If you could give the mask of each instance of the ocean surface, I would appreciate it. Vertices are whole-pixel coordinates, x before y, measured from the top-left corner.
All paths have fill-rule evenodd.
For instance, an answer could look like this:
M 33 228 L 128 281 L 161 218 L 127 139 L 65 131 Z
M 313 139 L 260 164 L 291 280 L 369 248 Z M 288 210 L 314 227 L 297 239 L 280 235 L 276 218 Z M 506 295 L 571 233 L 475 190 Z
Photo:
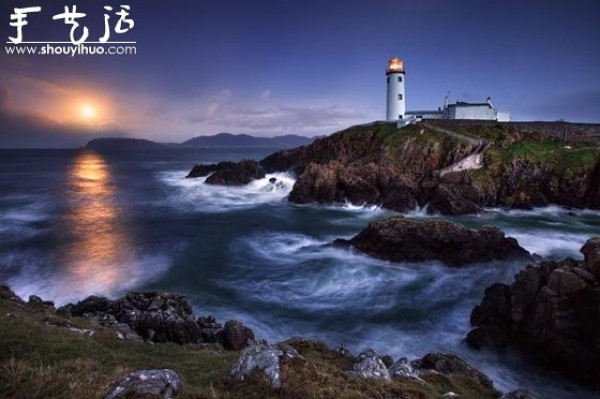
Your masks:
M 412 264 L 392 264 L 328 245 L 336 238 L 351 238 L 372 220 L 394 214 L 377 208 L 340 204 L 336 206 L 296 206 L 285 201 L 294 183 L 293 175 L 276 174 L 242 187 L 220 187 L 204 185 L 204 179 L 184 179 L 193 164 L 248 158 L 260 159 L 275 150 L 269 149 L 169 149 L 141 152 L 93 152 L 81 150 L 0 150 L 0 283 L 9 285 L 23 299 L 34 293 L 59 305 L 78 300 L 92 294 L 115 297 L 132 290 L 157 290 L 181 293 L 190 297 L 198 316 L 212 314 L 221 322 L 235 317 L 253 328 L 260 338 L 276 341 L 298 336 L 323 340 L 331 346 L 343 344 L 356 353 L 369 347 L 383 354 L 413 358 L 434 351 L 455 352 L 491 376 L 502 391 L 524 386 L 547 398 L 590 398 L 594 395 L 577 389 L 555 375 L 537 370 L 515 356 L 472 351 L 462 341 L 469 329 L 469 312 L 482 299 L 484 288 L 494 282 L 510 282 L 514 274 L 526 265 L 521 262 L 494 262 L 451 270 L 436 262 Z M 482 215 L 452 218 L 473 227 L 496 224 L 528 250 L 549 259 L 582 258 L 578 250 L 589 237 L 600 234 L 600 212 L 550 207 L 531 211 L 488 210 Z M 415 209 L 409 217 L 428 218 L 423 209 Z M 269 184 L 270 177 L 276 177 L 278 184 Z

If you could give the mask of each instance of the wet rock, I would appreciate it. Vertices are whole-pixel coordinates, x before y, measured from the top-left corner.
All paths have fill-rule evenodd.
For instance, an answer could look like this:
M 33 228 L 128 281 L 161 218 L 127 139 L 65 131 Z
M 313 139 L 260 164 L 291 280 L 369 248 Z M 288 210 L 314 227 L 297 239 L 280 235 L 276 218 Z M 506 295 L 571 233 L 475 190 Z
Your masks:
M 359 166 L 345 165 L 339 162 L 332 162 L 322 165 L 312 163 L 307 166 L 304 172 L 298 178 L 289 197 L 290 201 L 296 203 L 341 203 L 348 202 L 359 205 L 366 204 L 375 204 L 399 211 L 408 211 L 416 208 L 417 202 L 415 195 L 416 187 L 412 181 L 404 176 L 399 169 L 389 166 L 384 166 L 373 163 Z
M 463 376 L 473 381 L 482 386 L 493 389 L 493 383 L 491 379 L 476 369 L 471 366 L 465 361 L 456 355 L 443 353 L 430 353 L 419 359 L 411 361 L 411 366 L 415 369 L 421 372 L 426 371 L 434 371 L 442 374 L 446 376 Z
M 182 387 L 182 381 L 180 376 L 172 370 L 168 369 L 156 369 L 152 370 L 141 370 L 133 372 L 124 379 L 112 385 L 103 399 L 121 399 L 139 397 L 157 399 L 175 399 L 181 391 Z
M 498 349 L 515 348 L 542 365 L 560 372 L 573 381 L 600 390 L 600 371 L 597 366 L 600 362 L 600 300 L 600 277 L 590 272 L 589 264 L 594 265 L 595 248 L 599 239 L 590 239 L 582 249 L 587 258 L 582 263 L 569 258 L 559 262 L 542 262 L 536 265 L 527 267 L 517 274 L 513 283 L 509 285 L 495 284 L 487 288 L 481 304 L 475 307 L 471 314 L 471 323 L 474 328 L 467 336 L 466 343 L 475 348 L 494 348 Z
M 600 277 L 600 237 L 596 237 L 587 241 L 583 247 L 581 248 L 581 252 L 584 254 L 585 260 L 584 264 L 586 269 L 595 275 Z
M 370 378 L 386 380 L 391 380 L 390 373 L 382 360 L 373 350 L 369 349 L 360 354 L 355 360 L 352 370 L 347 372 L 348 375 L 355 378 Z
M 250 375 L 255 370 L 264 374 L 268 379 L 271 387 L 275 389 L 281 388 L 282 384 L 280 362 L 280 357 L 284 357 L 284 352 L 278 348 L 272 346 L 266 343 L 253 343 L 243 351 L 238 361 L 231 370 L 230 374 L 236 382 L 244 382 Z
M 518 389 L 513 391 L 506 393 L 499 398 L 502 399 L 542 399 L 537 396 L 536 396 L 529 391 L 524 389 Z
M 243 160 L 236 164 L 227 165 L 226 167 L 222 167 L 206 179 L 206 184 L 233 186 L 245 185 L 257 179 L 261 179 L 265 177 L 265 172 L 257 162 L 252 160 Z
M 253 341 L 255 337 L 253 331 L 242 323 L 236 320 L 231 320 L 226 322 L 223 331 L 223 344 L 226 349 L 233 350 L 240 350 L 247 346 L 249 341 Z
M 397 216 L 373 222 L 350 241 L 336 240 L 336 244 L 349 244 L 361 251 L 381 259 L 399 262 L 418 262 L 428 260 L 439 260 L 450 266 L 460 266 L 465 264 L 483 262 L 498 259 L 509 259 L 529 256 L 528 252 L 520 246 L 514 238 L 506 237 L 503 232 L 494 227 L 485 227 L 479 230 L 469 229 L 459 224 L 445 221 L 429 220 L 418 220 Z
M 205 177 L 209 175 L 209 174 L 228 167 L 234 167 L 236 163 L 230 162 L 223 162 L 216 164 L 201 164 L 195 165 L 185 178 L 194 178 Z

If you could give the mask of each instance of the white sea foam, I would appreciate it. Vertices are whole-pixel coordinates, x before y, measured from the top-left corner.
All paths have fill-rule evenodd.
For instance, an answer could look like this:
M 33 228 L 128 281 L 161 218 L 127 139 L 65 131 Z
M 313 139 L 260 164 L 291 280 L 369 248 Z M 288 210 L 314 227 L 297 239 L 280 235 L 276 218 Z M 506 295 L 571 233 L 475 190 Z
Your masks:
M 533 229 L 527 230 L 522 230 L 506 229 L 505 232 L 507 236 L 516 238 L 520 245 L 532 253 L 548 258 L 560 259 L 569 256 L 576 258 L 582 258 L 582 254 L 579 251 L 585 242 L 590 238 L 590 234 L 584 234 L 565 231 L 557 231 Z
M 263 204 L 281 202 L 288 196 L 292 189 L 295 181 L 291 174 L 283 173 L 268 174 L 265 178 L 256 180 L 244 186 L 223 186 L 206 184 L 207 177 L 192 179 L 185 179 L 186 172 L 161 172 L 158 179 L 173 189 L 167 200 L 167 204 L 187 212 L 191 211 L 208 212 L 222 212 L 250 208 Z M 275 183 L 269 181 L 273 178 L 277 179 Z
M 4 261 L 10 261 L 8 268 L 15 269 L 16 273 L 6 281 L 15 293 L 26 300 L 29 295 L 37 295 L 46 300 L 53 300 L 57 306 L 70 302 L 78 301 L 90 295 L 99 295 L 111 297 L 117 297 L 136 287 L 149 283 L 161 277 L 168 269 L 170 265 L 170 259 L 165 255 L 146 255 L 139 257 L 133 257 L 109 264 L 88 264 L 77 266 L 70 266 L 56 267 L 54 259 L 31 252 L 19 252 L 6 256 Z

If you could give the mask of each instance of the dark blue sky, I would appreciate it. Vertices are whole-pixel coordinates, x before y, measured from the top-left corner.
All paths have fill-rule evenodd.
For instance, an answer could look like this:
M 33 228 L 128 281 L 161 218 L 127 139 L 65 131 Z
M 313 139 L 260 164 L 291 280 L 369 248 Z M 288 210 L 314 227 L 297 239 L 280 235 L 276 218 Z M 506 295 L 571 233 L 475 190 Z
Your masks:
M 85 132 L 97 134 L 121 134 L 167 141 L 180 141 L 198 134 L 211 134 L 223 131 L 268 135 L 294 133 L 310 135 L 326 134 L 353 124 L 385 118 L 385 69 L 387 60 L 395 54 L 405 60 L 407 109 L 436 109 L 448 91 L 452 100 L 481 101 L 490 95 L 499 109 L 510 111 L 514 120 L 558 120 L 600 122 L 600 0 L 551 1 L 402 0 L 294 1 L 281 0 L 233 1 L 131 1 L 135 28 L 119 39 L 137 41 L 137 56 L 22 56 L 2 54 L 0 65 L 1 146 L 10 145 L 16 138 L 37 144 L 39 140 L 48 145 L 84 140 Z M 102 5 L 109 4 L 118 9 L 119 2 L 103 1 L 3 0 L 0 10 L 5 23 L 0 26 L 0 33 L 6 38 L 16 32 L 8 25 L 12 7 L 41 5 L 43 9 L 24 30 L 25 40 L 68 40 L 69 27 L 50 19 L 66 5 L 78 4 L 78 10 L 89 13 L 84 22 L 96 38 L 102 35 Z M 85 101 L 99 111 L 94 120 L 78 122 L 76 106 Z M 46 125 L 48 132 L 38 137 Z

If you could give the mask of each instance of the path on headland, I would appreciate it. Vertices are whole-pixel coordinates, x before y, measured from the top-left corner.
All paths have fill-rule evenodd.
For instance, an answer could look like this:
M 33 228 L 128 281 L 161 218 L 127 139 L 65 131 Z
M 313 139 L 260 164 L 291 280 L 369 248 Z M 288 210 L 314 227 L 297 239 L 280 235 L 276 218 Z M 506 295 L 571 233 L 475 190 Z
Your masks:
M 491 143 L 482 139 L 476 139 L 463 134 L 439 127 L 423 122 L 423 126 L 429 129 L 439 133 L 448 135 L 460 140 L 466 141 L 473 146 L 473 150 L 469 155 L 458 161 L 439 170 L 438 172 L 440 177 L 442 177 L 448 173 L 457 172 L 468 170 L 478 169 L 483 166 L 483 156 L 485 152 L 491 145 Z
M 425 122 L 421 122 L 423 126 L 429 129 L 439 133 L 448 135 L 453 137 L 459 140 L 467 141 L 474 147 L 478 146 L 482 146 L 485 144 L 489 144 L 485 140 L 481 139 L 477 139 L 460 133 L 456 132 L 443 128 L 435 126 Z

